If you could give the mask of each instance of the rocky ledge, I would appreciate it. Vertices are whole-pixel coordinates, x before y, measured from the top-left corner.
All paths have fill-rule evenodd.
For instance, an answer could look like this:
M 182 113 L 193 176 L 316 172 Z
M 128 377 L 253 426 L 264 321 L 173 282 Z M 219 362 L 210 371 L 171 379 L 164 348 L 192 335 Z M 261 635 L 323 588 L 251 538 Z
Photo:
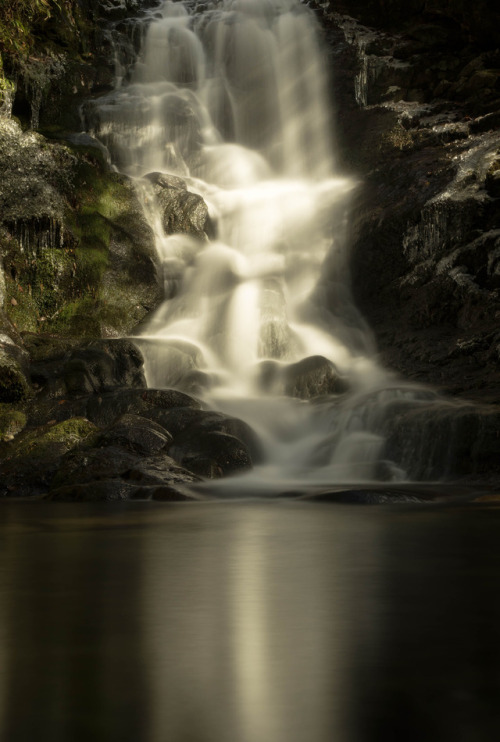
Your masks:
M 462 3 L 413 2 L 402 4 L 373 1 L 344 0 L 339 3 L 311 2 L 324 22 L 334 70 L 337 114 L 337 134 L 344 168 L 359 175 L 360 183 L 354 201 L 350 240 L 350 264 L 354 296 L 375 334 L 382 363 L 411 379 L 432 384 L 442 392 L 488 403 L 500 402 L 500 91 L 499 10 L 484 2 L 472 9 Z
M 31 359 L 27 379 L 29 388 L 23 399 L 14 404 L 0 403 L 0 497 L 38 496 L 56 500 L 120 500 L 129 499 L 179 501 L 198 498 L 189 487 L 203 478 L 213 479 L 247 470 L 262 456 L 254 431 L 238 419 L 205 409 L 200 401 L 179 391 L 147 389 L 142 368 L 143 362 L 139 351 L 127 340 L 96 340 L 84 342 L 34 334 L 23 338 Z

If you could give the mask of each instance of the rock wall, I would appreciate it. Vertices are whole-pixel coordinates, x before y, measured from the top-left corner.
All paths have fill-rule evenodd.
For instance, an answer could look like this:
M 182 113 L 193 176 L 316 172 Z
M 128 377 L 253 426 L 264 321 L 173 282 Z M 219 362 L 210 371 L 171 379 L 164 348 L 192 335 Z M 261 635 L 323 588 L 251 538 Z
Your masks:
M 330 45 L 337 103 L 337 131 L 344 168 L 359 175 L 361 181 L 354 208 L 351 239 L 351 266 L 354 294 L 376 335 L 383 363 L 410 378 L 432 383 L 443 391 L 493 402 L 500 400 L 500 279 L 500 61 L 499 10 L 486 1 L 471 8 L 463 3 L 362 1 L 341 0 L 334 2 L 311 3 L 321 17 Z

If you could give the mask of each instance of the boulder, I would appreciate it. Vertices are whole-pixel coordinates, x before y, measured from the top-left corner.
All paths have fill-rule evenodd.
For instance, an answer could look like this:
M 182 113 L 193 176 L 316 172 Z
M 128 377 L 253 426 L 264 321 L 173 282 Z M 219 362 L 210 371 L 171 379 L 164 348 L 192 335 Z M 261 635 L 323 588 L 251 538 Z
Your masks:
M 96 340 L 84 343 L 63 340 L 56 338 L 33 335 L 26 338 L 26 343 L 32 354 L 31 379 L 42 395 L 51 398 L 70 396 L 82 396 L 119 387 L 145 388 L 146 382 L 144 377 L 142 356 L 134 344 L 125 339 L 107 340 Z
M 59 423 L 51 422 L 39 428 L 24 430 L 13 440 L 0 444 L 0 496 L 21 497 L 45 494 L 66 453 L 80 446 L 84 441 L 88 443 L 97 433 L 97 427 L 82 417 L 67 419 Z
M 144 177 L 152 184 L 154 193 L 162 212 L 162 224 L 166 234 L 185 233 L 190 234 L 203 240 L 213 232 L 207 206 L 202 197 L 187 190 L 187 185 L 181 178 L 161 173 L 151 173 Z
M 247 447 L 236 437 L 216 431 L 205 432 L 201 437 L 196 437 L 196 431 L 192 429 L 188 433 L 176 438 L 170 450 L 171 455 L 184 466 L 201 476 L 211 479 L 244 472 L 252 468 L 252 460 Z
M 295 363 L 289 364 L 283 364 L 268 360 L 261 362 L 258 368 L 258 375 L 260 384 L 264 391 L 283 394 L 300 399 L 309 399 L 330 394 L 337 395 L 346 392 L 349 387 L 347 379 L 339 374 L 335 364 L 324 357 L 319 355 L 307 357 Z

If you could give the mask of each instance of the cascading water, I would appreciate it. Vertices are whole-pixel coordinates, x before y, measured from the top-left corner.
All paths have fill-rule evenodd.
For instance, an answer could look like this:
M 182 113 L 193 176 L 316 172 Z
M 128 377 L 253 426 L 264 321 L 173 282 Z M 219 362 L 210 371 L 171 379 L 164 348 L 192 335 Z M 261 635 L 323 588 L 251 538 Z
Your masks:
M 336 172 L 325 61 L 313 13 L 297 0 L 225 0 L 199 4 L 187 1 L 163 3 L 153 11 L 141 53 L 127 82 L 93 104 L 94 133 L 107 145 L 118 168 L 136 178 L 164 265 L 166 299 L 138 340 L 145 357 L 148 384 L 160 388 L 174 385 L 192 391 L 195 381 L 208 404 L 247 420 L 262 437 L 266 461 L 246 478 L 249 488 L 281 489 L 290 485 L 404 478 L 404 472 L 384 454 L 384 421 L 389 405 L 415 404 L 422 392 L 409 387 L 388 388 L 388 378 L 373 360 L 371 336 L 350 299 L 344 237 L 350 192 L 355 183 Z M 165 235 L 156 187 L 200 195 L 208 206 L 211 240 L 187 234 Z

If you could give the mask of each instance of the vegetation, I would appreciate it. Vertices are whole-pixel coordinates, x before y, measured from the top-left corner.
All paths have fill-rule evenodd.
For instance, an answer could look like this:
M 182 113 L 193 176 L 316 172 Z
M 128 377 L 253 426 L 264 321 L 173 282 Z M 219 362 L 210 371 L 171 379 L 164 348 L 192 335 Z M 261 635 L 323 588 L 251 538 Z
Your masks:
M 11 78 L 19 68 L 25 67 L 29 62 L 36 49 L 37 38 L 36 33 L 37 29 L 55 15 L 63 16 L 74 25 L 73 11 L 76 7 L 76 0 L 0 0 L 0 101 L 12 92 L 14 86 Z
M 33 45 L 32 31 L 35 24 L 48 18 L 55 7 L 59 7 L 58 0 L 0 0 L 0 53 L 23 57 L 28 55 Z

